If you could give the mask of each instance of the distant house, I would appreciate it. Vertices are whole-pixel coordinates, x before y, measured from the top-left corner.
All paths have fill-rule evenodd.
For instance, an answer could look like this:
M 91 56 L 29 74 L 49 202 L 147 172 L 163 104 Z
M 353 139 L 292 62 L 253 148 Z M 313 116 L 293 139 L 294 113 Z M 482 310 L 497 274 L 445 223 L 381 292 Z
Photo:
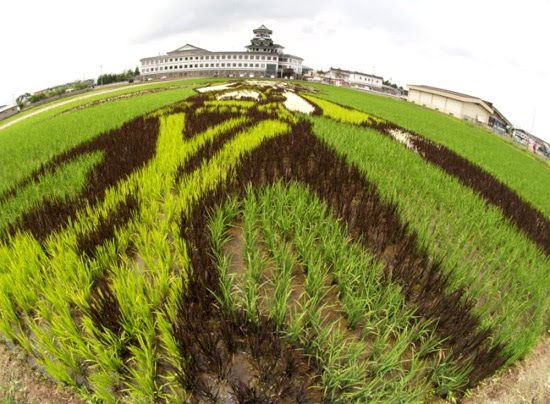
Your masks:
M 19 111 L 19 109 L 17 105 L 9 105 L 11 106 L 3 105 L 5 106 L 0 106 L 0 120 L 2 120 L 14 115 Z
M 383 79 L 382 77 L 356 71 L 343 70 L 343 69 L 330 67 L 330 70 L 322 75 L 324 80 L 332 84 L 367 89 L 380 90 L 383 86 Z
M 496 132 L 501 134 L 505 134 L 508 128 L 512 126 L 511 122 L 502 115 L 492 103 L 481 99 L 477 97 L 448 90 L 422 85 L 409 85 L 408 97 L 408 101 L 436 110 L 440 111 L 464 120 L 475 122 L 492 129 Z
M 512 133 L 512 139 L 516 142 L 521 144 L 528 148 L 529 151 L 547 158 L 550 158 L 550 144 L 539 138 L 522 129 L 518 128 L 513 128 Z

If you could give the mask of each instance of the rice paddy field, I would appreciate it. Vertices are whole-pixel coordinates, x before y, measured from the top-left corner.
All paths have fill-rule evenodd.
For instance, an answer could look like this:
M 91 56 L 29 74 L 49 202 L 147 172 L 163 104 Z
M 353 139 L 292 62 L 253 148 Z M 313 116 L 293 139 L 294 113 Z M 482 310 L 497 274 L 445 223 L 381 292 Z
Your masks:
M 295 82 L 199 80 L 149 85 L 67 103 L 0 130 L 0 334 L 9 346 L 20 346 L 46 375 L 89 402 L 336 403 L 458 401 L 472 388 L 526 356 L 547 333 L 550 322 L 550 168 L 484 130 L 404 102 L 339 88 Z

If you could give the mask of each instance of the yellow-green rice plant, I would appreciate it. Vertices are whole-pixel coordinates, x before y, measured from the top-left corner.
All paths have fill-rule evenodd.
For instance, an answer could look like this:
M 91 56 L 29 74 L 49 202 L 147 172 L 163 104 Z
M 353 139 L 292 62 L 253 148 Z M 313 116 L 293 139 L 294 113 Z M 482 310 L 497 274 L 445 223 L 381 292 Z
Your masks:
M 375 117 L 364 112 L 353 109 L 345 108 L 326 100 L 309 95 L 302 94 L 303 97 L 311 101 L 322 109 L 324 115 L 330 118 L 338 121 L 356 124 L 371 123 L 386 123 L 383 119 Z

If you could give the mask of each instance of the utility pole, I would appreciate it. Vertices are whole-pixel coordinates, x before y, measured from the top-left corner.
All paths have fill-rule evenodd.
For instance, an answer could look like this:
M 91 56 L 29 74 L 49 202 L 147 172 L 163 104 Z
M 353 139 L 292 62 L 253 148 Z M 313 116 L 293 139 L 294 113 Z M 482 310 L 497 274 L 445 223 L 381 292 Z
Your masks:
M 103 84 L 102 83 L 103 78 L 102 77 L 102 65 L 100 65 L 100 81 L 99 85 Z

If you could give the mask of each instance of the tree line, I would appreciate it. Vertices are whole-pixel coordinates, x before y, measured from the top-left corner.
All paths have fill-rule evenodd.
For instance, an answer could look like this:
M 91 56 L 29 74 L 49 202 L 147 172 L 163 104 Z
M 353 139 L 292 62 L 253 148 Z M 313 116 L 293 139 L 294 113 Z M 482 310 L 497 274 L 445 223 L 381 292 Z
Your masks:
M 140 74 L 138 67 L 136 67 L 134 71 L 130 69 L 121 73 L 108 73 L 100 75 L 96 81 L 98 85 L 104 85 L 118 82 L 122 82 L 126 81 L 133 82 L 134 78 Z

